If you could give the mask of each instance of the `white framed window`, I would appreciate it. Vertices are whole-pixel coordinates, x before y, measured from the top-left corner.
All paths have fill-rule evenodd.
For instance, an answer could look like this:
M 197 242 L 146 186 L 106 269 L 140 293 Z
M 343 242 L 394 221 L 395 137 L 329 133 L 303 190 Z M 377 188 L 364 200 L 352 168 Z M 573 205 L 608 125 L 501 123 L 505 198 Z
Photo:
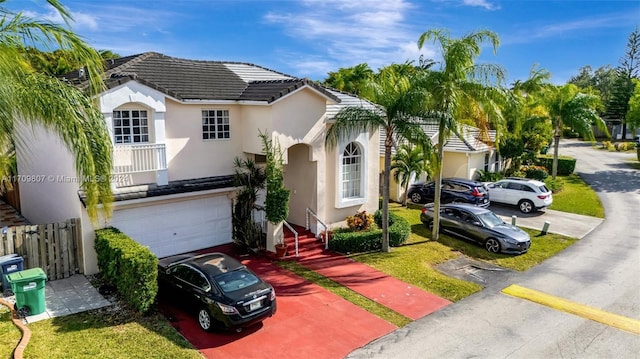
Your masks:
M 216 110 L 202 110 L 202 136 L 203 140 L 224 139 L 230 139 L 230 133 L 229 110 L 214 109 Z
M 340 142 L 336 148 L 336 170 L 337 174 L 335 186 L 335 204 L 336 208 L 344 208 L 364 204 L 368 199 L 368 158 L 367 145 L 369 140 L 368 133 L 361 133 L 355 138 Z
M 354 142 L 350 142 L 343 151 L 342 161 L 341 195 L 342 199 L 362 198 L 362 192 L 361 183 L 362 179 L 362 155 L 361 150 L 358 144 Z
M 114 143 L 118 144 L 129 143 L 144 143 L 149 142 L 148 114 L 146 110 L 113 110 L 113 123 Z

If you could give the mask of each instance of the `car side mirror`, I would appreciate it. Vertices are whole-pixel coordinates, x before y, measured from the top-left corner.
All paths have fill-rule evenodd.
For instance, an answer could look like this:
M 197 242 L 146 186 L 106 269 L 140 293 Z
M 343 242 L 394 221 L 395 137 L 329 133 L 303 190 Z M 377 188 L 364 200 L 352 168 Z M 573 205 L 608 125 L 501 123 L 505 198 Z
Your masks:
M 481 227 L 482 225 L 481 223 L 477 221 L 473 221 L 473 223 L 476 227 L 477 226 Z

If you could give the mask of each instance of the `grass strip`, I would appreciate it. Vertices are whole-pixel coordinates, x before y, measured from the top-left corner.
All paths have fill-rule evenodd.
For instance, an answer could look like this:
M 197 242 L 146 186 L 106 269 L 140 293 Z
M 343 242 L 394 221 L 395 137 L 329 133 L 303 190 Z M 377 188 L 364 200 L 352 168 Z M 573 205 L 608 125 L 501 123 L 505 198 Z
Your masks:
M 313 283 L 320 286 L 329 291 L 360 307 L 386 321 L 398 327 L 403 327 L 413 320 L 384 306 L 346 287 L 303 266 L 296 262 L 290 261 L 279 261 L 275 263 L 281 267 L 292 272 Z

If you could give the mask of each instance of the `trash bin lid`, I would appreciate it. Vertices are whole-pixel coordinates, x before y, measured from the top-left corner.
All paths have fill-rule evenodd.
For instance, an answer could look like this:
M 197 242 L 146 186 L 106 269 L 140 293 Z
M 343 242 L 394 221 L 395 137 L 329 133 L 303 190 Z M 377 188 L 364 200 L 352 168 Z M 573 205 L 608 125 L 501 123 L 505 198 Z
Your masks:
M 15 254 L 3 255 L 5 256 L 0 256 L 0 264 L 1 264 L 6 261 L 15 260 L 18 255 L 18 254 L 13 253 Z
M 40 268 L 34 268 L 12 273 L 7 275 L 7 279 L 12 283 L 16 283 L 17 284 L 23 282 L 31 281 L 39 279 L 42 280 L 46 280 L 46 275 L 44 271 Z

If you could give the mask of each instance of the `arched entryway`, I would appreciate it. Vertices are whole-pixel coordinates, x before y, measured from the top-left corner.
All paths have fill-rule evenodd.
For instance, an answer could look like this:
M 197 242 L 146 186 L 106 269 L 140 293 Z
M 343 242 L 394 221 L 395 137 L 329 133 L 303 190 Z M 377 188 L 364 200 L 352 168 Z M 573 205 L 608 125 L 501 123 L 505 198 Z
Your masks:
M 310 208 L 314 210 L 317 206 L 317 162 L 310 160 L 310 155 L 311 147 L 305 144 L 296 144 L 288 149 L 288 159 L 287 163 L 284 167 L 284 186 L 290 190 L 290 207 L 289 216 L 287 222 L 301 226 L 305 226 L 305 216 L 306 208 Z

